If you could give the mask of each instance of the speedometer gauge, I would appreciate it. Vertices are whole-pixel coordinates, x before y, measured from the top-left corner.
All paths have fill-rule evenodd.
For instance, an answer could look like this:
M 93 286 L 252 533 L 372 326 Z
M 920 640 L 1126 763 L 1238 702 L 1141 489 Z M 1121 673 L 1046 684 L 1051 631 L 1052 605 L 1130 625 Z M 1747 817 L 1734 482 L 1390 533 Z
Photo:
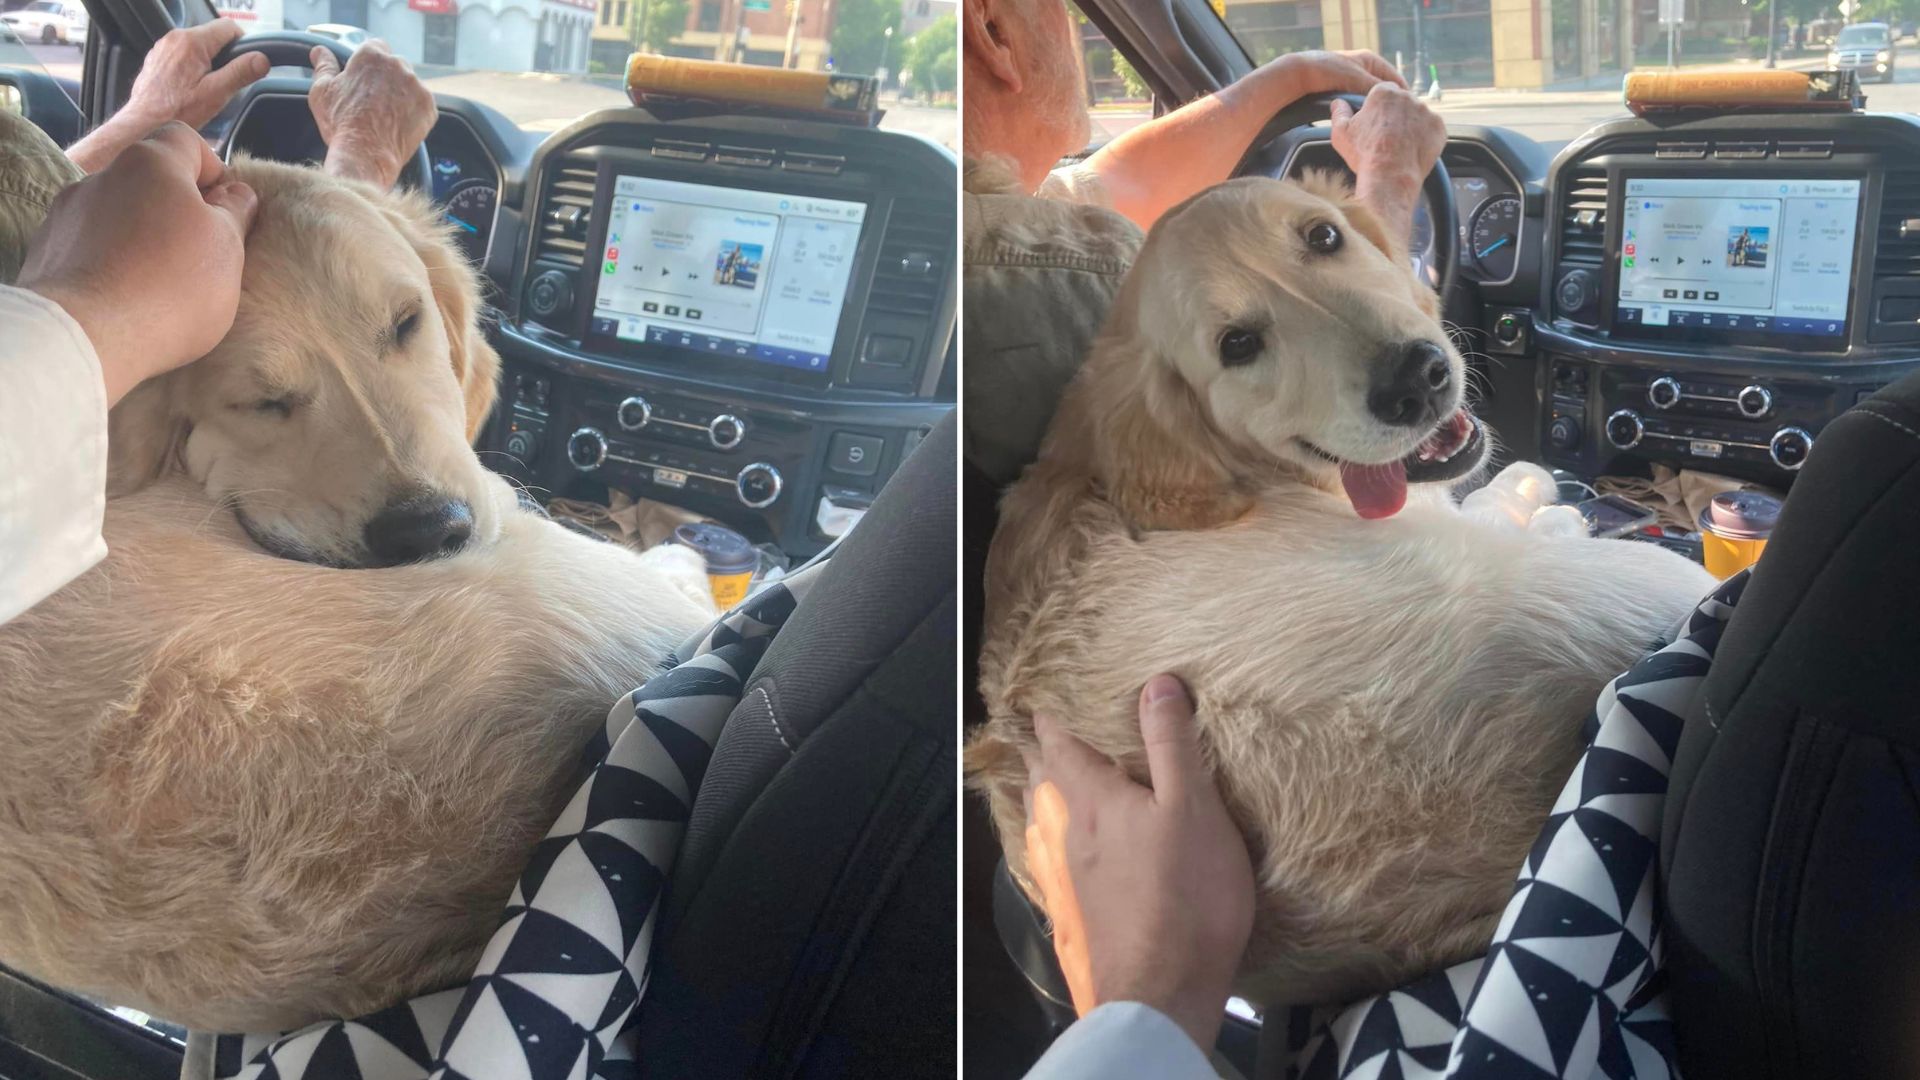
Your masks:
M 1472 216 L 1468 237 L 1473 260 L 1484 281 L 1505 282 L 1512 277 L 1516 268 L 1522 209 L 1522 201 L 1518 195 L 1506 195 L 1486 200 Z
M 483 262 L 495 216 L 497 191 L 490 181 L 482 179 L 471 179 L 458 184 L 447 197 L 443 212 L 448 221 L 456 226 L 458 238 L 469 261 L 478 266 Z

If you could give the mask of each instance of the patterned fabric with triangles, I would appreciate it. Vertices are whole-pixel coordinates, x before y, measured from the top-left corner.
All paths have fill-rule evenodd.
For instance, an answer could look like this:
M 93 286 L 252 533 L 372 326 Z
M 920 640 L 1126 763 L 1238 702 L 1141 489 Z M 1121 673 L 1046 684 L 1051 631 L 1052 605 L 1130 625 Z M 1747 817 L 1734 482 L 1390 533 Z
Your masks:
M 1695 610 L 1672 641 L 1605 686 L 1585 727 L 1589 746 L 1567 782 L 1523 866 L 1487 954 L 1394 991 L 1339 1009 L 1298 1009 L 1269 1021 L 1287 1023 L 1285 1080 L 1678 1080 L 1673 1033 L 1666 1002 L 1656 890 L 1657 846 L 1669 771 L 1685 714 L 1709 668 L 1723 629 L 1747 582 L 1745 572 L 1726 582 Z
M 210 1061 L 212 1080 L 621 1080 L 634 1075 L 633 1050 L 621 1037 L 644 993 L 657 906 L 715 742 L 761 656 L 817 576 L 815 567 L 767 587 L 715 624 L 680 663 L 617 702 L 585 751 L 592 773 L 534 851 L 470 982 L 351 1020 L 324 1022 L 285 1034 L 193 1036 L 187 1061 Z

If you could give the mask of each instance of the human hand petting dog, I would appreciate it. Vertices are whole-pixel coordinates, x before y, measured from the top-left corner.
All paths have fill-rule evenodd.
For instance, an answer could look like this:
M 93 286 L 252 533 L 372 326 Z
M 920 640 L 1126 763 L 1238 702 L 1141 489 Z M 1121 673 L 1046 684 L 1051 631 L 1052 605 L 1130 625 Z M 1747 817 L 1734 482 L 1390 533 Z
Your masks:
M 1044 716 L 1035 721 L 1041 752 L 1029 762 L 1027 864 L 1053 926 L 1053 943 L 1080 1015 L 1108 1002 L 1138 1001 L 1174 1019 L 1206 1053 L 1217 1037 L 1230 987 L 1251 931 L 1255 889 L 1247 847 L 1203 762 L 1190 698 L 1177 677 L 1161 675 L 1148 682 L 1140 697 L 1140 718 L 1152 788 L 1135 784 L 1120 768 Z
M 1356 175 L 1355 195 L 1381 218 L 1389 236 L 1404 237 L 1411 235 L 1413 218 L 1423 182 L 1444 149 L 1447 134 L 1444 121 L 1400 84 L 1383 82 L 1372 87 L 1358 113 L 1346 102 L 1336 100 L 1331 107 L 1331 144 Z
M 405 59 L 394 54 L 384 42 L 376 39 L 364 43 L 343 70 L 330 50 L 315 46 L 310 55 L 315 74 L 308 101 L 328 151 L 324 166 L 327 173 L 391 188 L 438 118 L 433 96 Z
M 166 122 L 179 121 L 196 130 L 212 120 L 237 92 L 267 75 L 270 64 L 262 53 L 244 54 L 216 72 L 211 65 L 216 55 L 244 33 L 237 22 L 220 19 L 194 27 L 173 29 L 159 39 L 145 57 L 125 105 L 114 116 L 68 150 L 69 158 L 87 172 L 96 172 L 110 164 L 119 153 Z
M 61 191 L 29 246 L 16 284 L 58 304 L 82 327 L 100 360 L 109 408 L 141 381 L 190 362 L 210 351 L 232 328 L 240 295 L 244 243 L 258 205 L 249 185 L 227 179 L 226 170 L 205 141 L 185 123 L 172 122 L 126 148 L 107 168 Z

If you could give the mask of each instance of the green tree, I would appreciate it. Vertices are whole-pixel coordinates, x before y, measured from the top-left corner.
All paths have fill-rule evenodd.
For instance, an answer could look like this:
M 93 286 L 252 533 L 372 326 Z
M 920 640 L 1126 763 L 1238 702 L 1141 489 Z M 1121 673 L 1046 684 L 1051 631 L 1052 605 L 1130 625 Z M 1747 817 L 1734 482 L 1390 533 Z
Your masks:
M 883 53 L 887 53 L 886 62 L 891 67 L 900 67 L 899 54 L 887 48 L 887 31 L 899 32 L 901 13 L 898 0 L 836 0 L 833 13 L 834 25 L 829 36 L 830 53 L 836 71 L 847 73 L 874 73 L 882 63 Z M 895 40 L 893 47 L 898 48 L 902 43 Z
M 1139 100 L 1151 99 L 1152 94 L 1145 80 L 1124 55 L 1115 50 L 1113 54 L 1112 67 L 1115 74 L 1120 80 L 1130 99 Z
M 957 21 L 954 15 L 945 15 L 905 42 L 901 66 L 911 70 L 912 89 L 930 95 L 956 90 L 958 71 L 957 36 Z
M 673 38 L 684 32 L 689 10 L 689 0 L 634 0 L 635 8 L 629 23 L 629 39 L 637 51 L 661 53 Z

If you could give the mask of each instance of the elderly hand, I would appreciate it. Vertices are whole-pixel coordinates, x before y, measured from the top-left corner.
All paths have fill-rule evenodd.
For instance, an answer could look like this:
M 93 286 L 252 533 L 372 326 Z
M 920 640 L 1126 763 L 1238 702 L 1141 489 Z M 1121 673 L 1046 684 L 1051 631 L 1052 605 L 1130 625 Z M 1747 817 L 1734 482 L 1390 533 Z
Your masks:
M 317 46 L 310 53 L 315 75 L 308 99 L 321 135 L 329 147 L 324 167 L 329 173 L 392 187 L 438 118 L 433 97 L 405 59 L 394 54 L 382 40 L 368 40 L 351 58 L 344 71 L 330 50 Z
M 268 74 L 269 64 L 264 54 L 247 53 L 215 72 L 211 62 L 222 49 L 242 36 L 242 28 L 233 20 L 219 19 L 196 27 L 170 30 L 154 45 L 144 59 L 125 105 L 106 123 L 68 149 L 69 157 L 85 171 L 92 172 L 105 168 L 120 152 L 161 125 L 176 120 L 196 129 L 203 126 L 221 111 L 237 92 Z
M 1251 931 L 1255 889 L 1248 851 L 1203 763 L 1191 701 L 1178 679 L 1163 674 L 1147 683 L 1140 700 L 1140 718 L 1152 788 L 1140 787 L 1118 767 L 1044 717 L 1035 718 L 1042 751 L 1031 769 L 1026 847 L 1029 868 L 1053 926 L 1053 941 L 1077 1009 L 1082 1015 L 1108 1001 L 1139 1001 L 1173 1018 L 1205 1052 L 1216 1040 L 1230 988 Z
M 227 177 L 223 165 L 193 129 L 175 121 L 128 147 L 105 169 L 67 188 L 54 201 L 43 224 L 29 244 L 17 284 L 59 304 L 84 330 L 99 358 L 110 406 L 143 380 L 195 360 L 212 349 L 232 327 L 240 294 L 244 243 L 258 204 L 251 187 Z
M 1357 113 L 1344 102 L 1336 101 L 1332 107 L 1331 144 L 1357 175 L 1356 195 L 1377 212 L 1394 235 L 1405 237 L 1411 232 L 1413 209 L 1419 198 L 1421 185 L 1446 145 L 1445 122 L 1402 87 L 1382 83 L 1374 87 Z

